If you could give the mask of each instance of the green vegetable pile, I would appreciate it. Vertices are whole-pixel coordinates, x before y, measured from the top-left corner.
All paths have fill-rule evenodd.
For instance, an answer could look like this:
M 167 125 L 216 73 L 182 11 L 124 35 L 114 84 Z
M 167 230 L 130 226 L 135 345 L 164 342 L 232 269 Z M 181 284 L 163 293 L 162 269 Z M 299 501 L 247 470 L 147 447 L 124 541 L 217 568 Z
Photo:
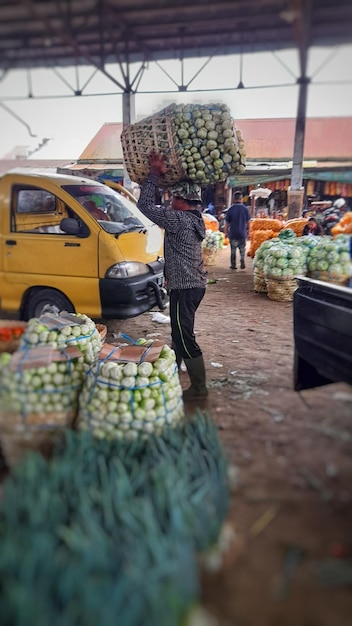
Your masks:
M 281 241 L 276 237 L 271 239 L 270 239 L 263 242 L 256 251 L 253 262 L 253 266 L 254 270 L 259 269 L 264 270 L 264 262 L 267 254 L 271 247 Z
M 65 413 L 75 415 L 78 407 L 78 397 L 84 380 L 84 365 L 82 356 L 74 359 L 68 358 L 58 362 L 52 361 L 47 365 L 25 368 L 26 350 L 21 352 L 24 361 L 19 361 L 18 368 L 14 372 L 10 367 L 11 357 L 1 372 L 1 413 L 17 413 L 23 416 L 23 425 L 26 425 L 26 416 L 35 414 L 44 416 L 53 413 Z
M 140 435 L 145 437 L 152 433 L 157 435 L 162 433 L 166 425 L 174 425 L 184 418 L 182 394 L 174 352 L 168 345 L 164 345 L 158 359 L 153 363 L 145 361 L 139 364 L 132 362 L 123 364 L 113 360 L 100 360 L 88 371 L 80 397 L 80 407 L 77 422 L 78 430 L 92 430 L 94 437 L 111 439 L 118 438 L 135 439 Z M 148 342 L 143 341 L 144 345 L 148 347 Z M 140 345 L 142 340 L 137 340 Z
M 164 185 L 172 185 L 182 180 L 187 180 L 206 185 L 226 180 L 228 176 L 244 172 L 246 159 L 244 144 L 240 131 L 236 131 L 228 106 L 222 103 L 213 103 L 206 105 L 173 103 L 161 111 L 125 128 L 121 135 L 121 140 L 126 168 L 132 181 L 141 184 L 149 172 L 149 155 L 152 150 L 165 155 L 166 172 L 163 178 Z
M 116 622 L 125 626 L 180 626 L 199 595 L 199 580 L 196 553 L 210 547 L 217 538 L 228 508 L 227 467 L 215 425 L 206 415 L 197 414 L 188 424 L 166 431 L 163 436 L 136 442 L 96 440 L 88 433 L 67 432 L 66 440 L 49 461 L 34 452 L 11 473 L 6 482 L 0 513 L 0 618 L 2 626 L 109 626 Z
M 173 120 L 177 139 L 176 144 L 180 160 L 185 173 L 185 178 L 202 183 L 207 184 L 225 180 L 230 175 L 244 172 L 245 156 L 244 143 L 239 132 L 234 135 L 233 123 L 229 109 L 226 105 L 219 103 L 207 105 L 176 105 Z
M 100 335 L 94 322 L 87 316 L 83 314 L 68 314 L 63 312 L 59 315 L 44 314 L 37 318 L 33 318 L 29 320 L 25 331 L 21 337 L 20 348 L 29 348 L 40 346 L 49 345 L 56 349 L 61 349 L 70 346 L 78 346 L 84 357 L 84 362 L 88 367 L 95 361 L 102 347 L 102 343 Z
M 310 249 L 308 257 L 308 263 L 309 275 L 313 278 L 320 278 L 324 277 L 325 280 L 338 281 L 342 281 L 352 276 L 352 264 L 350 256 L 350 236 L 342 234 L 333 239 L 330 237 L 319 237 L 317 244 L 314 248 Z
M 217 252 L 223 248 L 224 240 L 224 233 L 220 231 L 214 231 L 210 229 L 206 229 L 206 235 L 202 243 L 202 249 L 211 252 Z
M 297 275 L 306 275 L 306 263 L 307 253 L 305 247 L 295 245 L 296 241 L 296 237 L 289 237 L 272 246 L 267 252 L 264 262 L 264 274 L 265 278 L 278 279 L 284 279 L 293 278 Z

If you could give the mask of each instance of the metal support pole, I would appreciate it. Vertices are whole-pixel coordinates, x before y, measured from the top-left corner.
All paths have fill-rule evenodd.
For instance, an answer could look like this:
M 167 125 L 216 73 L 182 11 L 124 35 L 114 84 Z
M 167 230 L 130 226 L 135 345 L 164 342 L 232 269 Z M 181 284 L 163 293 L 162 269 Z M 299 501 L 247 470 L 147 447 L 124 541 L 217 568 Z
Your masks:
M 295 134 L 294 149 L 291 182 L 291 190 L 298 190 L 301 188 L 303 179 L 303 168 L 304 146 L 306 119 L 306 111 L 308 86 L 310 79 L 305 76 L 298 79 L 299 87 L 298 105 L 296 121 Z
M 303 185 L 303 169 L 304 147 L 306 119 L 306 112 L 308 85 L 310 81 L 309 77 L 303 76 L 298 79 L 299 86 L 298 105 L 296 121 L 294 145 L 293 161 L 291 179 L 291 185 L 288 194 L 288 213 L 287 218 L 292 219 L 300 216 L 302 211 L 304 190 Z
M 123 128 L 124 128 L 135 121 L 135 93 L 131 92 L 125 92 L 122 94 L 123 124 Z M 125 168 L 124 169 L 124 178 L 123 183 L 125 188 L 131 190 L 132 186 L 131 180 Z
M 297 81 L 299 88 L 298 103 L 295 132 L 292 173 L 291 176 L 291 186 L 288 192 L 288 220 L 299 216 L 302 210 L 304 190 L 302 185 L 303 179 L 303 165 L 307 99 L 308 85 L 310 80 L 307 76 L 307 63 L 309 43 L 309 36 L 311 16 L 311 0 L 292 0 L 292 7 L 296 12 L 296 18 L 294 22 L 295 33 L 298 47 L 300 66 L 300 77 Z
M 123 114 L 123 127 L 135 122 L 135 93 L 131 92 L 126 92 L 122 94 Z

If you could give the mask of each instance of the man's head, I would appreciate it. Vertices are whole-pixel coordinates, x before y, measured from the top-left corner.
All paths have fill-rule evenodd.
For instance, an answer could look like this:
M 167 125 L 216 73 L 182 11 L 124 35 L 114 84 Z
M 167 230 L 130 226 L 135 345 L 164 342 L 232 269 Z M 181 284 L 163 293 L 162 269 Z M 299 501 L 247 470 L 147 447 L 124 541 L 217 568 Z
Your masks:
M 194 184 L 185 182 L 179 184 L 171 190 L 172 198 L 172 208 L 179 210 L 187 210 L 200 209 L 202 204 L 201 189 L 199 185 Z
M 238 191 L 235 191 L 234 196 L 234 202 L 237 203 L 241 203 L 243 199 L 243 195 L 242 192 Z

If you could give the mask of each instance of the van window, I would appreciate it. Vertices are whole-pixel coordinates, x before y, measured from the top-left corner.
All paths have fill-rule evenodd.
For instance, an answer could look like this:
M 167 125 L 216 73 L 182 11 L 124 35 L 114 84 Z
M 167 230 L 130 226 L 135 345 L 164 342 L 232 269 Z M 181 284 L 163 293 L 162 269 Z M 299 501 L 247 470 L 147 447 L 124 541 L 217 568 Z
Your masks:
M 11 232 L 17 232 L 37 234 L 65 234 L 60 227 L 60 223 L 62 218 L 68 215 L 68 208 L 53 194 L 45 190 L 31 187 L 26 188 L 16 186 L 13 190 L 11 209 Z
M 123 199 L 115 191 L 108 187 L 85 184 L 86 185 L 71 185 L 65 186 L 62 188 L 78 201 L 99 223 L 103 229 L 112 234 L 119 234 L 136 230 L 146 229 L 143 223 L 137 216 L 135 212 L 138 212 L 129 200 Z M 129 205 L 132 205 L 130 209 Z
M 56 209 L 56 197 L 44 190 L 38 189 L 19 189 L 17 193 L 17 213 L 55 213 Z

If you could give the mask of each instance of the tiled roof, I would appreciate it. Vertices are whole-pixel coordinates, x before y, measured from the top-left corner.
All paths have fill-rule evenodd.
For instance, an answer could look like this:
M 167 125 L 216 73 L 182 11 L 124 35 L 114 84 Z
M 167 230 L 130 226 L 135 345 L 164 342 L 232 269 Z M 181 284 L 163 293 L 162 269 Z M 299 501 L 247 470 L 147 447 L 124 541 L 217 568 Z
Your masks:
M 235 122 L 236 127 L 240 130 L 244 140 L 247 158 L 251 160 L 292 160 L 294 145 L 295 128 L 296 120 L 292 117 L 282 119 L 256 119 L 246 120 L 242 119 Z M 307 118 L 305 130 L 304 159 L 329 160 L 352 160 L 352 117 L 334 118 Z

